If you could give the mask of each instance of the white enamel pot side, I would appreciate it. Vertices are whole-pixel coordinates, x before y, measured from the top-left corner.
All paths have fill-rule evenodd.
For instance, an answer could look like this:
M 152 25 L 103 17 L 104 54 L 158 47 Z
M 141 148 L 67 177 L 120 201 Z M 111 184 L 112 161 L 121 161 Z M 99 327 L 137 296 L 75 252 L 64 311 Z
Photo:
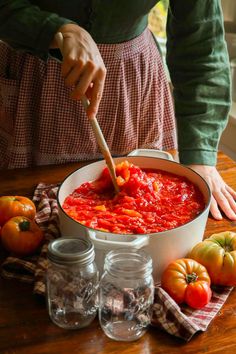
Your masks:
M 95 261 L 97 265 L 100 275 L 103 271 L 104 261 L 106 255 L 109 251 L 121 248 L 131 249 L 135 248 L 140 249 L 149 244 L 149 235 L 140 235 L 137 238 L 136 235 L 122 235 L 112 234 L 112 237 L 106 237 L 103 232 L 99 232 L 95 230 L 87 229 L 87 234 L 91 241 L 93 242 L 95 250 Z
M 89 164 L 75 171 L 65 178 L 58 190 L 58 200 L 60 228 L 62 236 L 67 237 L 76 237 L 81 236 L 86 238 L 90 237 L 95 246 L 96 260 L 97 265 L 100 270 L 103 268 L 105 254 L 109 251 L 116 248 L 123 247 L 142 248 L 151 255 L 153 262 L 153 274 L 155 282 L 159 282 L 162 273 L 166 266 L 173 260 L 180 258 L 185 257 L 194 245 L 202 240 L 209 212 L 211 193 L 207 184 L 203 178 L 194 171 L 170 159 L 166 160 L 163 155 L 161 158 L 158 150 L 158 157 L 143 156 L 145 150 L 141 149 L 142 156 L 138 156 L 138 150 L 135 151 L 135 156 L 131 156 L 114 158 L 115 165 L 125 160 L 142 168 L 157 169 L 176 174 L 185 177 L 198 186 L 204 197 L 205 203 L 205 209 L 195 219 L 180 227 L 165 231 L 146 235 L 125 235 L 110 233 L 92 229 L 85 226 L 74 220 L 63 211 L 62 206 L 65 198 L 83 183 L 97 179 L 105 166 L 104 160 Z

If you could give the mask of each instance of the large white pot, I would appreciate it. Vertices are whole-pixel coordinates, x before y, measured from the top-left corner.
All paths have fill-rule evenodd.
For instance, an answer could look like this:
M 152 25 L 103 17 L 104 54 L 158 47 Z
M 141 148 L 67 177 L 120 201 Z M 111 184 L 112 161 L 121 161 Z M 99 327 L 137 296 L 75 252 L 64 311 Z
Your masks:
M 155 282 L 159 282 L 162 273 L 165 268 L 171 261 L 185 256 L 196 243 L 202 241 L 209 211 L 211 195 L 210 189 L 204 179 L 194 171 L 178 163 L 171 160 L 171 154 L 153 150 L 136 150 L 127 157 L 114 158 L 115 164 L 121 163 L 119 162 L 126 160 L 142 168 L 147 168 L 158 169 L 186 177 L 193 183 L 198 186 L 204 197 L 206 208 L 193 220 L 179 227 L 167 231 L 143 235 L 125 235 L 110 233 L 92 229 L 85 226 L 74 220 L 63 211 L 62 206 L 65 198 L 83 183 L 97 179 L 100 175 L 102 170 L 105 166 L 105 160 L 92 163 L 73 172 L 64 180 L 59 188 L 58 195 L 59 217 L 61 234 L 65 237 L 76 237 L 81 236 L 86 238 L 89 237 L 94 244 L 96 257 L 95 260 L 101 273 L 103 268 L 104 258 L 106 253 L 111 250 L 122 247 L 134 247 L 138 249 L 142 248 L 151 255 L 153 262 L 153 276 Z

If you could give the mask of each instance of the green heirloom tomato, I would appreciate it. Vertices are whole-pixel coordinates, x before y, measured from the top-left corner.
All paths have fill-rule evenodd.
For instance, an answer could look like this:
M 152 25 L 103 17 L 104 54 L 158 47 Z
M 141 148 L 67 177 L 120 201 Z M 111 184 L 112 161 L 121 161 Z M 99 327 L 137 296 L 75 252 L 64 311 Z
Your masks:
M 212 284 L 228 286 L 236 286 L 236 233 L 227 231 L 215 234 L 194 246 L 190 253 L 189 253 L 188 257 L 193 259 L 205 266 L 208 272 L 212 282 Z

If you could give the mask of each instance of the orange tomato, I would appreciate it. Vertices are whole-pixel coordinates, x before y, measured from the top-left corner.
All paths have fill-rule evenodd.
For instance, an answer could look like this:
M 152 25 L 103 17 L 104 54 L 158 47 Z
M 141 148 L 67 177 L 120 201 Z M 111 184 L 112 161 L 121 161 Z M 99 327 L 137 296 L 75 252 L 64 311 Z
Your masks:
M 16 216 L 7 221 L 2 228 L 1 233 L 1 238 L 4 248 L 13 253 L 19 256 L 25 256 L 34 253 L 42 243 L 43 239 L 44 239 L 44 235 L 42 231 L 38 225 L 32 220 L 24 216 Z
M 0 199 L 0 225 L 4 225 L 4 223 L 8 221 L 11 218 L 15 216 L 25 216 L 29 218 L 30 219 L 34 219 L 36 212 L 36 208 L 33 202 L 29 198 L 22 196 L 1 196 Z
M 182 258 L 171 262 L 163 272 L 161 281 L 161 285 L 166 292 L 178 303 L 186 303 L 190 306 L 194 308 L 201 308 L 207 304 L 210 301 L 212 293 L 210 287 L 211 281 L 207 271 L 205 267 L 196 261 L 191 259 L 186 258 Z

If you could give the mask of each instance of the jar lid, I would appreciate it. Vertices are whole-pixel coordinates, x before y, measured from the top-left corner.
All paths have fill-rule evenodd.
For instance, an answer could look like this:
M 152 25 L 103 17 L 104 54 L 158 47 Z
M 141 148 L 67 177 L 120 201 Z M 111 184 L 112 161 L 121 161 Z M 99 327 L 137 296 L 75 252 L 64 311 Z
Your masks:
M 94 246 L 91 241 L 80 238 L 59 238 L 49 243 L 48 247 L 48 251 L 47 255 L 49 260 L 55 263 L 60 264 L 70 265 L 78 263 L 81 265 L 84 265 L 93 262 L 95 257 Z

